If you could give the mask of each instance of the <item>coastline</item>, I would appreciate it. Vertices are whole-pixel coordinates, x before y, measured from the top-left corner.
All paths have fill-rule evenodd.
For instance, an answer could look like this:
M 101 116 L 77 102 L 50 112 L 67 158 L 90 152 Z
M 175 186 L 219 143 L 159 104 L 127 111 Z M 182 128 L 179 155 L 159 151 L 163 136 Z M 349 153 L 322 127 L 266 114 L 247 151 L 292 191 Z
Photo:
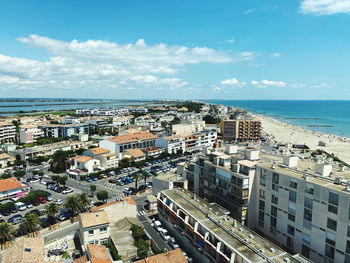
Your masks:
M 312 150 L 320 149 L 325 151 L 336 156 L 345 162 L 350 164 L 350 138 L 338 136 L 330 134 L 309 130 L 297 125 L 285 123 L 272 117 L 249 113 L 253 116 L 259 119 L 262 124 L 262 128 L 267 134 L 272 135 L 275 140 L 279 143 L 285 143 L 289 142 L 295 144 L 306 144 Z M 318 145 L 320 140 L 324 142 L 328 145 L 324 147 Z

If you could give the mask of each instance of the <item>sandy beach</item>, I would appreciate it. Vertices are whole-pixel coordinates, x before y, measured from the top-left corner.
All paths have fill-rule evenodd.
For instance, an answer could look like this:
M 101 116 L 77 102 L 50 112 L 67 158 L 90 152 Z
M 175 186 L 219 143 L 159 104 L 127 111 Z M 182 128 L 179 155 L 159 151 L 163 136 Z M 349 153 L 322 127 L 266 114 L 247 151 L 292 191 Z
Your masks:
M 346 163 L 350 164 L 350 139 L 333 135 L 326 134 L 305 129 L 299 126 L 288 124 L 280 121 L 273 118 L 261 115 L 253 115 L 261 120 L 263 130 L 267 133 L 274 136 L 275 140 L 280 143 L 284 143 L 289 142 L 295 144 L 305 144 L 313 150 L 322 149 L 329 153 L 334 153 L 334 155 L 338 157 Z M 318 146 L 319 140 L 328 143 L 326 147 Z

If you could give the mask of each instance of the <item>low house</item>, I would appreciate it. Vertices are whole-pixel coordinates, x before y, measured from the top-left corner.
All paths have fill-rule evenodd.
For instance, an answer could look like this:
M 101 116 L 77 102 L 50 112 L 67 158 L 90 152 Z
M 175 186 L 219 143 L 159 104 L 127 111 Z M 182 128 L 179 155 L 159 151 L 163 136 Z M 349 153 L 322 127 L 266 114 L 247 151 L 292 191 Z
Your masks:
M 107 249 L 105 246 L 88 244 L 87 247 L 88 256 L 90 260 L 91 263 L 111 263 L 114 261 L 112 261 Z
M 147 258 L 136 261 L 135 263 L 186 263 L 188 262 L 186 258 L 183 254 L 180 248 L 177 249 L 168 251 L 166 251 L 166 252 L 151 256 L 152 257 L 147 257 Z
M 89 156 L 96 159 L 100 160 L 100 165 L 104 168 L 106 169 L 119 166 L 118 165 L 118 160 L 117 156 L 113 153 L 111 153 L 109 149 L 101 148 L 102 147 L 98 147 L 87 150 L 82 154 L 85 156 Z
M 127 158 L 129 157 L 135 162 L 137 162 L 142 161 L 146 159 L 146 155 L 141 149 L 138 148 L 134 149 L 129 149 L 125 155 L 123 156 Z
M 0 200 L 2 200 L 12 198 L 20 198 L 25 197 L 25 196 L 27 193 L 21 183 L 15 178 L 10 178 L 6 179 L 0 180 Z
M 99 171 L 98 170 L 100 166 L 100 160 L 95 159 L 89 156 L 77 156 L 71 158 L 71 168 L 73 169 L 77 169 L 91 173 L 97 171 Z
M 91 212 L 84 213 L 79 215 L 79 235 L 81 243 L 85 248 L 89 244 L 106 244 L 110 235 L 110 221 L 107 214 L 103 209 L 99 211 Z
M 2 154 L 0 154 L 0 169 L 6 168 L 8 165 L 10 163 L 16 160 L 15 159 L 15 158 L 9 156 L 8 154 L 4 153 Z
M 156 125 L 156 121 L 149 115 L 145 115 L 143 116 L 142 116 L 135 118 L 135 125 L 142 126 L 154 126 Z
M 153 147 L 148 147 L 141 150 L 146 154 L 146 158 L 153 157 L 155 158 L 160 156 L 165 150 L 165 149 L 160 147 L 156 147 L 152 146 Z

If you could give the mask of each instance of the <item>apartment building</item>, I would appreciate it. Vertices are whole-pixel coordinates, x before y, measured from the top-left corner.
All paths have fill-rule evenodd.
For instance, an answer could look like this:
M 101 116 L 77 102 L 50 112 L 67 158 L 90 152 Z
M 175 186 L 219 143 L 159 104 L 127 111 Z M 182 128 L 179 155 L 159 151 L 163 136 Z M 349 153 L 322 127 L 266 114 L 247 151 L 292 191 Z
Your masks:
M 119 166 L 118 165 L 119 161 L 116 155 L 115 154 L 110 152 L 110 150 L 98 147 L 90 149 L 89 149 L 84 152 L 83 155 L 85 156 L 89 156 L 91 157 L 99 160 L 102 167 L 106 169 Z
M 260 158 L 259 151 L 254 149 L 246 149 L 238 151 L 237 146 L 227 145 L 225 151 L 214 151 L 206 155 L 199 156 L 196 162 L 178 166 L 178 174 L 180 174 L 188 180 L 189 189 L 203 198 L 211 202 L 215 202 L 221 205 L 230 211 L 231 215 L 242 224 L 246 224 L 247 220 L 247 214 L 251 190 L 254 179 L 256 166 L 257 162 Z
M 48 125 L 43 125 L 38 127 L 43 130 L 45 135 L 45 137 L 52 138 L 65 138 L 70 137 L 75 134 L 89 134 L 89 125 L 85 124 L 46 124 Z
M 150 127 L 156 126 L 157 122 L 149 115 L 144 115 L 146 116 L 142 116 L 135 118 L 135 125 L 141 126 L 145 126 Z
M 96 115 L 107 116 L 111 116 L 127 114 L 131 111 L 128 110 L 130 109 L 124 108 L 120 109 L 80 109 L 76 110 L 76 114 L 87 115 Z
M 99 142 L 99 147 L 104 148 L 109 150 L 113 153 L 119 158 L 123 157 L 122 156 L 122 153 L 130 149 L 141 148 L 139 149 L 155 146 L 155 142 L 158 137 L 149 132 L 138 132 L 138 133 L 122 135 L 107 139 L 108 140 L 103 140 Z
M 183 248 L 184 246 L 192 258 L 197 262 L 205 263 L 214 262 L 240 262 L 244 263 L 257 262 L 278 262 L 301 263 L 309 263 L 311 262 L 297 254 L 293 255 L 289 254 L 279 247 L 260 236 L 250 229 L 245 227 L 229 216 L 229 211 L 214 203 L 209 203 L 190 192 L 183 189 L 175 189 L 173 190 L 165 190 L 157 194 L 158 210 L 159 219 L 162 223 L 176 239 Z
M 225 120 L 221 121 L 220 127 L 223 137 L 225 141 L 233 142 L 252 141 L 256 141 L 260 140 L 261 136 L 261 124 L 260 120 L 254 119 L 247 116 L 237 116 L 236 119 Z
M 0 143 L 8 142 L 11 141 L 15 141 L 16 135 L 16 125 L 15 127 L 12 123 L 6 122 L 0 122 Z
M 332 167 L 332 164 L 324 163 L 317 163 L 306 160 L 300 160 L 295 156 L 287 156 L 274 163 L 268 162 L 258 165 L 255 177 L 256 179 L 252 189 L 251 203 L 249 209 L 249 226 L 257 229 L 262 233 L 277 241 L 282 245 L 300 253 L 315 262 L 350 262 L 350 186 L 349 182 L 350 176 L 350 171 L 338 167 Z
M 134 116 L 131 115 L 127 116 L 122 116 L 114 117 L 112 121 L 113 126 L 117 126 L 118 127 L 122 126 L 126 126 L 130 124 L 133 117 Z
M 34 126 L 33 126 L 24 125 L 20 127 L 20 143 L 24 143 L 23 144 L 29 143 L 36 142 L 37 139 L 41 137 L 44 137 L 45 135 L 44 131 Z
M 205 132 L 200 132 L 185 136 L 183 135 L 175 135 L 169 136 L 159 137 L 156 142 L 156 146 L 159 147 L 165 148 L 165 151 L 170 154 L 173 153 L 177 153 L 178 151 L 187 152 L 199 151 L 203 149 L 203 147 L 212 147 L 216 144 L 217 136 L 217 132 L 213 131 L 203 131 Z
M 71 169 L 75 170 L 76 169 L 89 173 L 96 172 L 100 170 L 100 160 L 92 158 L 93 157 L 87 156 L 77 156 L 71 158 Z
M 15 158 L 11 157 L 7 154 L 6 153 L 2 153 L 2 155 L 0 152 L 0 173 L 2 168 L 3 169 L 9 166 L 8 165 L 8 164 L 14 162 L 15 160 Z

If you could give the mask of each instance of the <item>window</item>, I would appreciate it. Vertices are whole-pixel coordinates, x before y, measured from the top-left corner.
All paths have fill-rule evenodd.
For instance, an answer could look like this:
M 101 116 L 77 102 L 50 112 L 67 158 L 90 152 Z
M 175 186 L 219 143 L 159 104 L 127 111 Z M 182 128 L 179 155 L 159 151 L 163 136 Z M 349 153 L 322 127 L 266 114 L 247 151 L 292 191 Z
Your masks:
M 295 204 L 296 200 L 296 192 L 294 191 L 289 191 L 289 201 L 294 202 Z
M 260 198 L 265 199 L 265 191 L 261 189 L 260 190 L 259 192 Z
M 278 203 L 278 197 L 274 195 L 272 195 L 271 200 L 271 202 L 277 205 Z
M 292 179 L 291 181 L 290 179 L 290 187 L 296 189 L 297 189 L 297 182 L 296 181 Z
M 94 244 L 94 240 L 90 241 L 89 240 L 89 244 Z
M 348 226 L 347 229 L 347 236 L 350 237 L 350 226 Z
M 308 183 L 306 185 L 305 192 L 309 194 L 313 194 L 314 192 L 314 187 L 313 189 L 314 186 L 312 184 Z
M 273 173 L 272 182 L 275 184 L 279 184 L 279 174 L 275 173 Z
M 288 219 L 294 222 L 295 222 L 295 215 L 289 213 L 288 215 Z
M 296 211 L 296 207 L 295 203 L 290 203 L 289 201 L 288 208 L 288 212 L 294 215 L 295 215 Z
M 93 236 L 94 234 L 94 230 L 89 230 L 88 233 L 89 236 Z
M 338 206 L 339 199 L 339 195 L 335 193 L 331 192 L 329 192 L 329 203 L 334 205 L 337 206 Z
M 304 212 L 304 219 L 310 222 L 312 221 L 312 210 L 306 209 L 305 207 Z
M 287 246 L 293 250 L 294 248 L 294 238 L 293 238 L 289 236 L 287 236 Z
M 277 193 L 279 189 L 278 184 L 272 184 L 272 190 L 276 191 Z
M 295 230 L 293 226 L 289 225 L 288 225 L 287 229 L 287 233 L 293 236 L 294 236 Z
M 306 244 L 310 245 L 311 241 L 311 239 L 310 235 L 303 233 L 302 240 L 303 243 Z
M 270 225 L 275 228 L 276 228 L 277 224 L 277 219 L 273 217 L 270 217 Z
M 261 200 L 259 200 L 259 209 L 264 211 L 265 209 L 265 202 Z
M 334 259 L 334 256 L 335 248 L 331 246 L 328 244 L 326 244 L 325 251 L 325 255 L 330 258 L 333 259 Z
M 346 246 L 346 253 L 350 253 L 350 241 L 347 241 Z
M 272 216 L 277 217 L 277 207 L 273 206 L 271 206 L 271 214 Z
M 337 214 L 338 212 L 338 207 L 330 204 L 328 206 L 328 211 L 332 213 Z
M 105 227 L 101 228 L 100 229 L 100 233 L 106 233 L 107 232 L 107 228 Z
M 266 175 L 264 174 L 264 170 L 262 170 L 260 176 L 260 185 L 265 186 L 266 186 Z
M 307 258 L 310 258 L 310 248 L 306 246 L 303 244 L 302 247 L 302 255 Z
M 304 204 L 305 208 L 312 209 L 313 207 L 313 199 L 306 197 L 305 198 Z
M 327 218 L 327 227 L 332 230 L 336 231 L 337 227 L 337 221 L 333 220 L 334 219 Z

